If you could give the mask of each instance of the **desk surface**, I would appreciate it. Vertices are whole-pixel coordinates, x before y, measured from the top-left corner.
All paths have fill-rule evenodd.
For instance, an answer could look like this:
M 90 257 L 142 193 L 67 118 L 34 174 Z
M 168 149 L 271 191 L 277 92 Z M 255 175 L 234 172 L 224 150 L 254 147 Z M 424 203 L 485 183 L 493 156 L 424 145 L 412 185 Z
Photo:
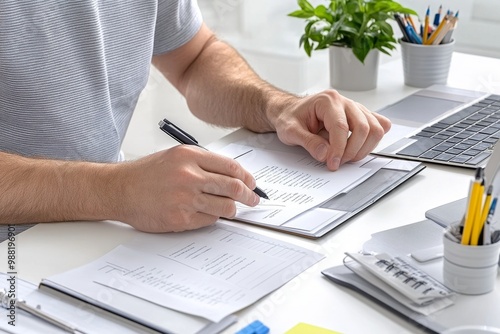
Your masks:
M 322 276 L 321 270 L 341 264 L 345 251 L 358 251 L 372 233 L 422 220 L 427 209 L 464 197 L 467 192 L 472 171 L 457 168 L 429 165 L 426 169 L 372 206 L 340 227 L 318 240 L 310 240 L 239 223 L 232 224 L 324 253 L 326 258 L 270 295 L 238 313 L 240 321 L 225 332 L 232 333 L 258 318 L 270 327 L 272 333 L 283 333 L 299 322 L 304 322 L 346 333 L 382 332 L 391 333 L 414 333 L 419 331 L 414 326 L 354 292 L 333 284 Z M 18 277 L 37 283 L 43 278 L 89 262 L 139 233 L 128 226 L 114 222 L 74 222 L 66 223 L 40 224 L 19 235 L 16 239 Z M 500 93 L 500 60 L 456 53 L 453 57 L 448 84 L 455 87 Z M 393 102 L 417 90 L 403 85 L 401 59 L 396 59 L 381 66 L 379 74 L 378 89 L 366 92 L 341 92 L 347 96 L 364 104 L 373 111 Z M 0 270 L 7 271 L 7 251 L 5 241 L 0 247 Z M 229 142 L 232 138 L 245 136 L 246 130 L 241 130 L 222 139 L 220 143 Z M 324 81 L 312 88 L 310 92 L 326 89 L 328 85 L 326 75 Z

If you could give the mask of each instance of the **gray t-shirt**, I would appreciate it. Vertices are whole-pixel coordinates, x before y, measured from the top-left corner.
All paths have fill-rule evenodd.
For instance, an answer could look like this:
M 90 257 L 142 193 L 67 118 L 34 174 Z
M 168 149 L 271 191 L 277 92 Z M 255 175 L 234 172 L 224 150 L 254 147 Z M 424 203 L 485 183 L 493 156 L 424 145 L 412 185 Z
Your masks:
M 152 55 L 168 52 L 188 42 L 200 28 L 202 19 L 195 0 L 1 0 L 0 4 L 0 151 L 11 152 L 27 156 L 102 162 L 116 162 L 119 158 L 120 148 L 139 96 L 147 82 Z

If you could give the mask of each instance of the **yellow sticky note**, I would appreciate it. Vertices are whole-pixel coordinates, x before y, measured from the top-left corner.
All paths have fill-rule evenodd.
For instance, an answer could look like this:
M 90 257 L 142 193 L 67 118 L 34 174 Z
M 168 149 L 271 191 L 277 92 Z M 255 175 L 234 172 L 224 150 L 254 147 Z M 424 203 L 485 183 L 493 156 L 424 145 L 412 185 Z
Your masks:
M 295 326 L 286 332 L 285 334 L 340 334 L 342 333 L 338 332 L 331 330 L 312 325 L 304 323 L 300 323 Z

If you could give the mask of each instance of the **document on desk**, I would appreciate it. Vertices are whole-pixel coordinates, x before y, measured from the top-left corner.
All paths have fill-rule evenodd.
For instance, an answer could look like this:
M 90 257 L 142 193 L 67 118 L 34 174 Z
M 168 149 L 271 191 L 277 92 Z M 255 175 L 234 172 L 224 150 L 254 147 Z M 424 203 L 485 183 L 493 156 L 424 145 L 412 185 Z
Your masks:
M 283 145 L 277 138 L 275 134 L 255 135 L 248 139 L 236 142 L 214 150 L 218 153 L 234 159 L 254 176 L 260 188 L 269 196 L 269 200 L 261 200 L 260 204 L 252 208 L 237 204 L 236 220 L 312 238 L 318 238 L 369 206 L 402 183 L 425 168 L 421 163 L 377 157 L 370 155 L 360 161 L 345 164 L 338 170 L 333 172 L 328 170 L 325 164 L 314 160 L 304 148 Z
M 263 205 L 252 208 L 239 207 L 237 218 L 241 220 L 256 221 L 275 226 L 279 226 L 294 217 L 327 201 L 334 195 L 349 187 L 362 181 L 367 174 L 375 171 L 388 163 L 391 159 L 378 159 L 379 163 L 375 166 L 368 167 L 364 166 L 370 159 L 355 163 L 347 164 L 341 169 L 334 173 L 326 169 L 325 164 L 317 162 L 311 156 L 285 152 L 278 152 L 241 145 L 231 144 L 217 152 L 235 159 L 254 175 L 258 185 L 264 190 L 269 197 L 269 201 L 262 200 Z
M 43 280 L 42 285 L 48 286 L 137 321 L 148 314 L 149 309 L 135 309 L 133 300 L 147 302 L 149 308 L 170 309 L 214 322 L 222 321 L 233 313 L 251 304 L 282 285 L 323 258 L 322 254 L 225 224 L 221 221 L 213 226 L 194 231 L 168 234 L 142 234 L 131 241 L 118 247 L 95 261 L 76 269 Z M 128 297 L 130 303 L 118 303 L 119 298 Z M 155 325 L 150 320 L 147 325 L 155 329 Z

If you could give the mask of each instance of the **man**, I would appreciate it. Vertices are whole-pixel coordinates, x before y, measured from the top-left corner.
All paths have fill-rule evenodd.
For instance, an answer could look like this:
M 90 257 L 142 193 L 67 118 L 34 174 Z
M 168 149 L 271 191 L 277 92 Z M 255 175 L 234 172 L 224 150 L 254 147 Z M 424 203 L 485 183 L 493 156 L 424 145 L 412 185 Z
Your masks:
M 156 232 L 179 231 L 198 228 L 214 223 L 219 217 L 235 217 L 235 201 L 251 206 L 258 204 L 259 198 L 252 190 L 256 185 L 253 177 L 233 160 L 187 145 L 174 147 L 131 162 L 119 162 L 120 147 L 139 95 L 147 83 L 150 60 L 185 97 L 191 111 L 201 119 L 220 126 L 233 127 L 242 126 L 257 132 L 276 131 L 281 141 L 290 145 L 301 145 L 317 160 L 324 161 L 332 172 L 345 162 L 359 160 L 370 152 L 390 127 L 390 121 L 331 90 L 313 96 L 297 97 L 279 90 L 260 79 L 231 47 L 218 40 L 203 23 L 195 0 L 125 0 L 121 1 L 97 0 L 75 1 L 46 0 L 42 1 L 2 1 L 0 7 L 0 223 L 6 224 L 82 220 L 119 220 L 143 231 Z

